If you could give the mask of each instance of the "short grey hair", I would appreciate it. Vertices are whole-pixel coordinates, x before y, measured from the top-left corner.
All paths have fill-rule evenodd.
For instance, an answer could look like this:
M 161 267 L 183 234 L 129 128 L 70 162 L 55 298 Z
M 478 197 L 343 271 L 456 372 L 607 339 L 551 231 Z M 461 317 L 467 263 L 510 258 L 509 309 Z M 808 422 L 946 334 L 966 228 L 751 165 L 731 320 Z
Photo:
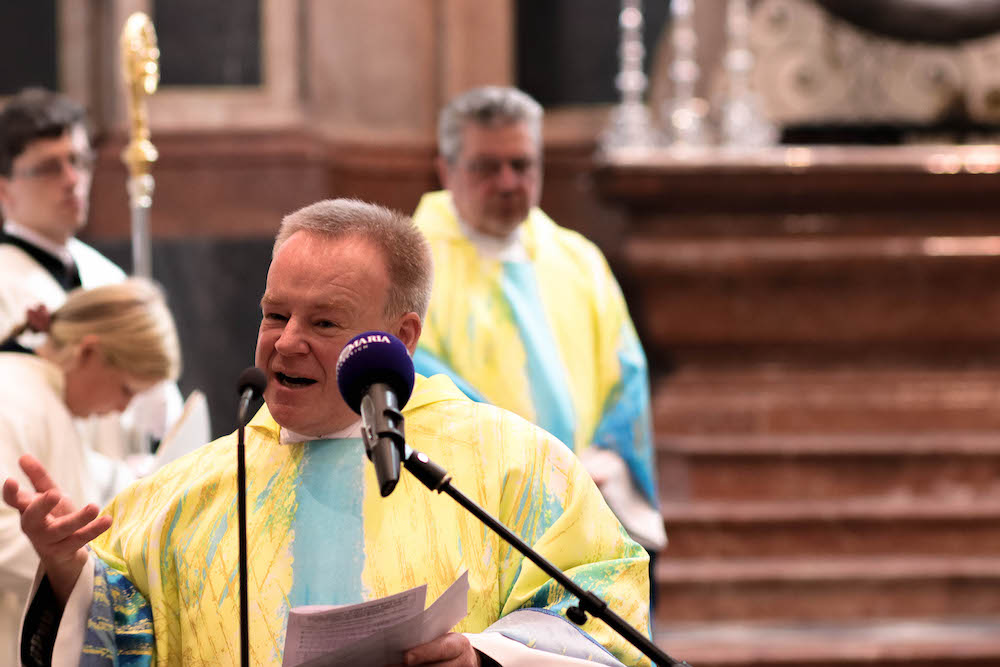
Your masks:
M 438 121 L 438 151 L 447 163 L 454 164 L 462 150 L 462 132 L 465 126 L 470 123 L 486 127 L 495 127 L 525 122 L 534 138 L 536 146 L 541 149 L 543 107 L 527 93 L 513 87 L 486 86 L 472 89 L 458 96 L 442 109 Z
M 386 317 L 395 317 L 410 312 L 416 312 L 423 321 L 428 308 L 432 286 L 433 266 L 430 246 L 424 235 L 407 215 L 385 207 L 355 199 L 341 198 L 320 201 L 302 208 L 284 217 L 274 242 L 272 258 L 292 235 L 300 231 L 308 231 L 334 239 L 355 238 L 367 241 L 380 251 L 386 264 L 390 284 L 385 313 Z

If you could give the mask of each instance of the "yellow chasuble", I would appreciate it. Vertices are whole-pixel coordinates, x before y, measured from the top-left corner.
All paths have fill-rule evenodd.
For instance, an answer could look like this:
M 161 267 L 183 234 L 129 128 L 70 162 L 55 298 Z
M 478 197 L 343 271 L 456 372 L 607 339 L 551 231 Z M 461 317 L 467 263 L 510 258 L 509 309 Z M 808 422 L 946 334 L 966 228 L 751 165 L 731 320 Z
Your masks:
M 653 449 L 647 363 L 620 289 L 598 247 L 578 233 L 559 226 L 536 206 L 519 228 L 526 256 L 523 261 L 483 256 L 462 230 L 449 192 L 425 193 L 414 214 L 414 221 L 430 242 L 434 263 L 434 288 L 414 362 L 418 374 L 445 373 L 471 398 L 501 406 L 544 428 L 579 454 L 593 444 L 615 452 L 626 462 L 634 482 L 652 508 L 658 506 L 653 464 Z
M 518 609 L 539 609 L 559 616 L 575 599 L 449 498 L 429 491 L 405 471 L 392 495 L 383 499 L 359 438 L 279 445 L 279 428 L 264 406 L 246 429 L 248 519 L 250 664 L 280 665 L 289 607 L 305 604 L 347 604 L 382 597 L 425 583 L 430 604 L 465 570 L 469 571 L 468 615 L 454 630 L 478 633 Z M 198 450 L 127 489 L 105 510 L 113 519 L 112 528 L 91 544 L 97 558 L 94 595 L 81 665 L 165 665 L 239 664 L 238 534 L 236 492 L 236 437 L 233 433 Z M 453 484 L 582 585 L 607 600 L 618 614 L 648 635 L 647 555 L 628 537 L 573 454 L 556 439 L 511 413 L 466 399 L 446 377 L 418 378 L 414 393 L 404 410 L 407 442 L 453 474 Z M 601 622 L 592 620 L 583 626 L 592 655 L 612 653 L 628 665 L 646 660 Z M 561 651 L 533 633 L 530 622 L 518 626 L 513 615 L 502 634 L 530 646 Z

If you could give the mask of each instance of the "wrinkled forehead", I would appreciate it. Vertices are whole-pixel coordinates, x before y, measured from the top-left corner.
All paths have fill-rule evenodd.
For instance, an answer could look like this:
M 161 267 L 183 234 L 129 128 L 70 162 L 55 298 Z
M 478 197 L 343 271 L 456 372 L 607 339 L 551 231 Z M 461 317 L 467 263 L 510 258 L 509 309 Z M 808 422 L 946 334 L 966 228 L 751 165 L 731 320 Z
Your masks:
M 293 232 L 276 251 L 273 256 L 269 271 L 292 269 L 314 271 L 318 270 L 331 271 L 352 270 L 384 263 L 379 250 L 375 243 L 357 234 L 347 233 L 331 233 L 305 228 Z
M 294 233 L 276 252 L 268 270 L 264 299 L 270 301 L 308 298 L 314 301 L 341 300 L 342 295 L 365 294 L 365 299 L 377 298 L 387 284 L 385 261 L 376 246 L 366 239 L 356 236 L 330 236 L 307 230 L 301 230 Z
M 459 158 L 465 160 L 474 159 L 478 157 L 521 158 L 540 159 L 540 146 L 528 127 L 524 123 L 493 127 L 487 127 L 472 125 L 465 128 Z

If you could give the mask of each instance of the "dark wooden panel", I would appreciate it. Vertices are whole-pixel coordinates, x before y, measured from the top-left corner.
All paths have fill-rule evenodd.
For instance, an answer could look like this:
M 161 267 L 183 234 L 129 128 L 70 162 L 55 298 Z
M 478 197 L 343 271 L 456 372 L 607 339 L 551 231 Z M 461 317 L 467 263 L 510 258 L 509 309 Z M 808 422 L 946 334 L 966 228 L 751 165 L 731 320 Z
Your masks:
M 153 245 L 153 270 L 155 279 L 163 285 L 178 328 L 184 363 L 179 385 L 185 396 L 193 389 L 203 390 L 208 400 L 214 437 L 234 430 L 238 395 L 236 384 L 240 372 L 254 361 L 255 342 L 260 319 L 259 301 L 263 293 L 271 249 L 271 239 L 202 239 L 157 239 Z M 131 264 L 128 241 L 107 241 L 95 245 L 125 268 Z
M 29 2 L 0 2 L 0 96 L 13 94 L 27 86 L 40 86 L 52 89 L 57 88 L 56 9 L 56 0 L 33 0 Z
M 616 102 L 620 96 L 614 85 L 619 65 L 618 59 L 620 3 L 603 0 L 550 0 L 543 2 L 520 0 L 516 3 L 517 31 L 517 85 L 546 106 Z M 669 1 L 646 3 L 643 8 L 645 49 L 651 55 L 660 37 L 669 11 Z M 653 58 L 647 57 L 644 61 L 648 68 Z
M 161 83 L 165 86 L 255 86 L 261 84 L 261 0 L 228 0 L 224 3 L 208 3 L 197 0 L 162 0 L 153 4 L 153 21 L 156 28 L 160 52 Z

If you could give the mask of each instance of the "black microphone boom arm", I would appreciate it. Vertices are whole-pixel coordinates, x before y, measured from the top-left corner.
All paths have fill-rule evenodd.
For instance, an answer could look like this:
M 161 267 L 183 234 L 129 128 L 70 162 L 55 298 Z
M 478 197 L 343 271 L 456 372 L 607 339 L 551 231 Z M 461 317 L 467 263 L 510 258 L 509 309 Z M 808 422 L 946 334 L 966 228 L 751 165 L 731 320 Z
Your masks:
M 621 617 L 614 613 L 602 599 L 590 591 L 586 591 L 512 532 L 502 523 L 452 485 L 450 476 L 445 469 L 430 460 L 427 455 L 405 446 L 405 456 L 402 466 L 430 490 L 448 495 L 538 567 L 546 574 L 579 599 L 578 605 L 567 609 L 566 616 L 578 626 L 586 622 L 588 613 L 601 620 L 648 657 L 657 665 L 689 667 L 688 663 L 670 657 Z

